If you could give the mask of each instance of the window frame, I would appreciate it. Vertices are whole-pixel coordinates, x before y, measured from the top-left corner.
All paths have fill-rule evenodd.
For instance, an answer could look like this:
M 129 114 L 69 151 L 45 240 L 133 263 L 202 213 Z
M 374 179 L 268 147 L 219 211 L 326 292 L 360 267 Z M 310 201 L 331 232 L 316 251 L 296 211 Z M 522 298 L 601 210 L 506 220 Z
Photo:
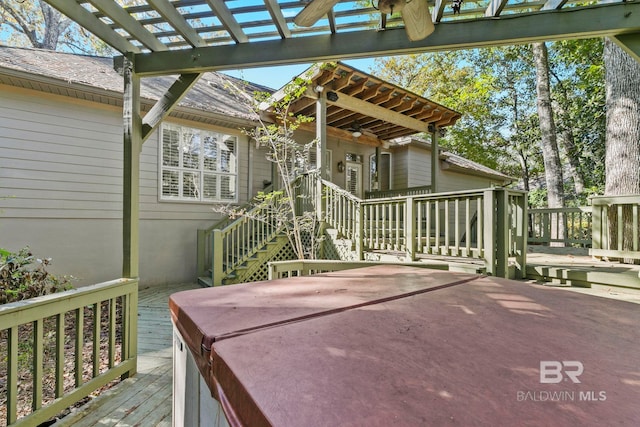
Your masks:
M 169 122 L 161 125 L 158 134 L 158 202 L 207 204 L 228 203 L 237 203 L 239 190 L 239 169 L 238 148 L 239 139 L 238 135 Z M 169 131 L 173 131 L 178 133 L 177 153 L 178 157 L 178 166 L 165 165 L 165 133 Z M 197 135 L 198 145 L 198 166 L 194 168 L 184 166 L 186 135 L 192 136 Z M 215 171 L 205 167 L 206 160 L 212 158 L 199 154 L 205 152 L 206 137 L 213 137 L 216 144 L 215 157 Z M 198 193 L 197 197 L 184 196 L 185 183 L 184 178 L 186 173 L 194 173 L 198 175 L 198 183 L 196 189 Z M 177 172 L 177 195 L 166 194 L 164 190 L 164 172 Z M 204 192 L 206 176 L 215 176 L 215 198 L 208 198 Z M 233 196 L 225 198 L 221 197 L 224 190 L 223 184 L 224 178 L 228 178 L 234 182 L 228 187 Z M 221 169 L 224 159 L 228 160 L 233 159 L 227 172 Z M 222 150 L 221 146 L 230 141 L 234 142 L 232 150 Z

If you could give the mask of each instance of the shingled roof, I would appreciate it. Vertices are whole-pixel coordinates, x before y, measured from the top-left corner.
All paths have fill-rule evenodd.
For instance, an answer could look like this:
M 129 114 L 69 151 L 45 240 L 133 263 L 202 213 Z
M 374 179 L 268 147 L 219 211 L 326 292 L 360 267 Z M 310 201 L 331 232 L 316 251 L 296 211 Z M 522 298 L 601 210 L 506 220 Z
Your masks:
M 116 105 L 122 105 L 123 79 L 114 68 L 112 58 L 72 54 L 40 49 L 20 48 L 0 46 L 0 83 L 18 86 Z M 181 101 L 178 107 L 196 110 L 225 117 L 251 121 L 255 120 L 256 116 L 250 106 L 250 98 L 242 93 L 250 95 L 256 92 L 273 92 L 270 88 L 240 80 L 221 73 L 206 72 Z M 175 80 L 174 75 L 141 79 L 141 97 L 149 104 L 158 99 Z

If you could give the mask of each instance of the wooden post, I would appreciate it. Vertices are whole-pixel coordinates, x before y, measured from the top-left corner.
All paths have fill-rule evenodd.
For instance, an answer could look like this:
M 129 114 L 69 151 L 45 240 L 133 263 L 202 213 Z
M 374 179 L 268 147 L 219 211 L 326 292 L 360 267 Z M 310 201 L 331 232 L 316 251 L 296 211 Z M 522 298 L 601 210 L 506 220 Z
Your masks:
M 486 273 L 489 275 L 496 275 L 496 267 L 495 262 L 496 252 L 496 221 L 494 189 L 489 189 L 484 191 L 484 204 L 483 208 L 484 226 L 484 236 L 483 240 L 484 246 L 483 254 L 484 254 Z
M 598 250 L 602 248 L 602 206 L 598 204 L 592 199 L 592 250 Z M 601 256 L 597 255 L 594 255 L 594 258 L 601 259 Z
M 509 213 L 508 192 L 503 188 L 495 188 L 496 216 L 496 223 L 495 238 L 496 242 L 495 246 L 496 260 L 496 268 L 495 275 L 499 277 L 508 277 L 509 239 Z
M 316 184 L 316 204 L 317 216 L 320 221 L 323 221 L 325 216 L 325 208 L 323 204 L 323 191 L 322 179 L 330 180 L 332 178 L 327 175 L 327 168 L 325 163 L 326 159 L 327 133 L 326 117 L 327 109 L 327 104 L 326 93 L 323 91 L 318 94 L 316 105 L 316 137 L 317 141 L 316 154 L 316 162 L 319 174 Z
M 356 246 L 357 260 L 363 260 L 364 258 L 364 208 L 361 203 L 358 203 L 355 208 L 356 212 L 356 231 L 355 229 L 356 234 L 355 238 Z
M 216 229 L 212 231 L 212 241 L 211 254 L 213 262 L 212 269 L 212 285 L 217 286 L 222 285 L 223 278 L 223 271 L 224 255 L 222 237 L 222 233 L 220 229 Z
M 206 230 L 198 229 L 197 232 L 197 276 L 202 277 L 205 275 L 207 262 L 206 261 Z
M 520 196 L 515 198 L 517 201 L 514 205 L 516 212 L 516 225 L 515 223 L 516 230 L 515 234 L 516 242 L 516 266 L 515 279 L 522 279 L 526 278 L 526 265 L 527 247 L 528 225 L 527 198 L 526 192 Z
M 431 193 L 437 193 L 437 187 L 439 164 L 439 147 L 438 128 L 434 125 L 430 126 L 431 134 Z
M 137 278 L 139 274 L 139 189 L 140 167 L 140 156 L 142 145 L 142 122 L 140 112 L 140 79 L 133 71 L 134 66 L 133 55 L 127 55 L 124 60 L 123 74 L 124 80 L 123 109 L 123 140 L 124 144 L 123 187 L 123 266 L 122 273 L 124 278 Z
M 405 247 L 406 255 L 409 261 L 414 261 L 416 257 L 416 246 L 417 248 L 416 239 L 416 215 L 415 202 L 413 197 L 407 197 L 405 205 L 404 231 L 405 235 Z

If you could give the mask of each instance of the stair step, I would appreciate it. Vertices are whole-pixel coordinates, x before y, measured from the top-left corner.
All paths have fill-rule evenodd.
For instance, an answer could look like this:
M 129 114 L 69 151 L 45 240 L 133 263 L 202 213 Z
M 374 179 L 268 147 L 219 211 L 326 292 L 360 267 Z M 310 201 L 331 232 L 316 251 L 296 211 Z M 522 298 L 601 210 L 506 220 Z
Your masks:
M 207 276 L 201 276 L 203 277 L 198 277 L 198 284 L 199 284 L 204 287 L 213 287 L 213 284 L 211 276 L 205 277 Z

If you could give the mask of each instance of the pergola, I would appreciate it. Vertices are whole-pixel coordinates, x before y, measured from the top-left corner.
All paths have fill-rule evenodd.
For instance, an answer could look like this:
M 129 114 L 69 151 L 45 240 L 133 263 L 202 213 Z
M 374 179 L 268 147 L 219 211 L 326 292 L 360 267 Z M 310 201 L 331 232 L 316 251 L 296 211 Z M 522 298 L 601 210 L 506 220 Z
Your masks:
M 140 0 L 125 8 L 123 0 L 44 0 L 122 54 L 115 58 L 116 67 L 124 71 L 124 192 L 123 237 L 124 246 L 123 277 L 138 277 L 139 160 L 142 144 L 204 72 L 230 69 L 429 52 L 566 39 L 610 37 L 636 60 L 640 60 L 640 3 L 617 0 L 604 0 L 595 5 L 586 1 L 548 0 L 492 0 L 464 1 L 460 14 L 453 15 L 450 2 L 443 0 L 411 0 L 415 2 L 428 1 L 435 32 L 420 41 L 411 41 L 404 30 L 402 19 L 394 15 L 385 20 L 385 30 L 379 30 L 380 12 L 367 1 L 338 1 L 331 11 L 312 26 L 303 28 L 294 24 L 294 18 L 308 2 L 283 0 Z M 150 111 L 142 117 L 140 107 L 140 78 L 161 75 L 178 75 L 177 79 Z M 319 119 L 326 116 L 326 90 L 317 95 L 316 114 Z M 318 125 L 321 143 L 327 132 Z

